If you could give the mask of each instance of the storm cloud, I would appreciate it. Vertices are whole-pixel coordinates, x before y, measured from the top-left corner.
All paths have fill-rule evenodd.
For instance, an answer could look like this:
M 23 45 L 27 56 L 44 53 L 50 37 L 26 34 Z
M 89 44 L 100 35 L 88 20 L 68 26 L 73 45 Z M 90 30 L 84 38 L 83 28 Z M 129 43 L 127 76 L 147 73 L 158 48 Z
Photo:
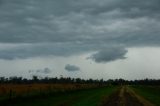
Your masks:
M 109 48 L 105 50 L 98 51 L 98 52 L 94 54 L 87 58 L 90 59 L 91 59 L 98 63 L 104 63 L 112 61 L 119 59 L 125 59 L 126 58 L 125 55 L 127 52 L 128 51 L 123 48 L 119 48 L 115 47 L 117 48 L 114 47 L 113 48 Z
M 31 78 L 34 75 L 45 77 L 45 76 L 52 77 L 58 77 L 62 75 L 65 77 L 82 78 L 106 79 L 119 78 L 135 79 L 144 78 L 160 78 L 159 70 L 160 52 L 160 0 L 0 0 L 0 70 L 0 75 L 8 77 L 11 76 L 23 76 L 27 78 Z M 52 68 L 54 64 L 54 71 Z
M 0 0 L 0 59 L 14 60 L 15 59 L 23 59 L 35 57 L 50 56 L 66 56 L 77 55 L 88 52 L 98 52 L 90 56 L 91 59 L 97 62 L 104 62 L 113 61 L 119 59 L 124 59 L 124 56 L 127 52 L 127 48 L 134 47 L 145 46 L 160 46 L 160 30 L 159 32 L 160 24 L 160 1 L 158 0 L 117 0 L 100 0 L 102 1 L 94 0 L 87 1 L 85 0 L 44 0 L 37 0 L 39 1 L 31 0 Z M 123 45 L 123 49 L 119 46 L 119 45 Z M 115 46 L 117 48 L 115 51 Z
M 65 70 L 70 71 L 68 72 L 76 71 L 80 71 L 80 68 L 77 66 L 68 64 L 65 66 Z

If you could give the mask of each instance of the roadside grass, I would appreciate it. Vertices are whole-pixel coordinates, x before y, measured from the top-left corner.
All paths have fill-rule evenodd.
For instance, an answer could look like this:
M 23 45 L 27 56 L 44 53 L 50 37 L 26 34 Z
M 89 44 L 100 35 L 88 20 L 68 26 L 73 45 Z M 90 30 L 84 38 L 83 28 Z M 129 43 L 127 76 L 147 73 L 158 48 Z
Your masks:
M 147 100 L 158 106 L 160 106 L 160 86 L 132 86 L 131 88 L 138 94 L 142 96 Z
M 16 101 L 13 102 L 8 104 L 7 106 L 65 106 L 95 106 L 100 105 L 103 99 L 108 96 L 116 90 L 117 90 L 118 87 L 114 86 L 107 86 L 109 87 L 97 88 L 82 90 L 80 90 L 69 92 L 58 93 L 47 96 L 45 96 L 40 98 L 28 99 L 24 100 L 24 99 Z

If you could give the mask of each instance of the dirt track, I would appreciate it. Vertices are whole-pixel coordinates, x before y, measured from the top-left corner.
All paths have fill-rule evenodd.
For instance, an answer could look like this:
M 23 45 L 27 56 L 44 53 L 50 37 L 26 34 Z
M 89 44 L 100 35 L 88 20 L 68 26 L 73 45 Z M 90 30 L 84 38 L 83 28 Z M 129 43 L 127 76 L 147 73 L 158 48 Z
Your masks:
M 154 105 L 147 101 L 143 98 L 138 95 L 132 90 L 128 87 L 126 86 L 121 87 L 117 92 L 116 92 L 106 99 L 107 100 L 103 102 L 102 106 L 154 106 Z

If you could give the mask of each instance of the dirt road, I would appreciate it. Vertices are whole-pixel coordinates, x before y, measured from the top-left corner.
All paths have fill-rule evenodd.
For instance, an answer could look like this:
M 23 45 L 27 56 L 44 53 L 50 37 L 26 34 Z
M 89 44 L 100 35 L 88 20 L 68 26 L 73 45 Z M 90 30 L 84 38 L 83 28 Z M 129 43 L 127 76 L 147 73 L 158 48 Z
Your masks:
M 155 106 L 140 96 L 136 94 L 133 90 L 126 86 L 122 86 L 120 89 L 109 97 L 103 102 L 102 106 Z

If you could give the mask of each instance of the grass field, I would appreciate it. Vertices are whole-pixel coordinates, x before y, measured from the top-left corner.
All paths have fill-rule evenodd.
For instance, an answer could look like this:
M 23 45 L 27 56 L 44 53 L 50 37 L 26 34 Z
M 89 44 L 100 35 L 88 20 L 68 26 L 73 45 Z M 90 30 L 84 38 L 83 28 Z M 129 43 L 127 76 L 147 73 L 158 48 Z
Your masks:
M 8 104 L 7 102 L 7 106 L 65 106 L 95 106 L 100 105 L 103 101 L 109 95 L 117 89 L 118 88 L 114 86 L 111 86 L 107 87 L 97 88 L 87 89 L 79 90 L 66 92 L 62 93 L 56 93 L 51 95 L 47 95 L 35 98 L 29 98 L 21 99 L 9 102 Z
M 132 89 L 138 94 L 144 97 L 145 99 L 158 106 L 160 106 L 160 86 L 132 86 Z
M 154 105 L 160 106 L 160 87 L 158 86 L 104 86 L 99 86 L 83 84 L 34 84 L 30 85 L 1 85 L 1 90 L 0 95 L 1 99 L 0 102 L 0 106 L 125 106 L 156 106 Z M 7 99 L 10 89 L 16 93 L 12 96 L 12 98 Z M 1 91 L 5 89 L 5 92 Z M 30 86 L 28 91 L 28 86 Z M 29 93 L 31 94 L 27 94 L 27 92 Z
M 11 99 L 19 97 L 29 96 L 33 96 L 38 95 L 43 93 L 44 94 L 59 92 L 71 91 L 76 90 L 85 89 L 94 88 L 98 86 L 94 84 L 0 84 L 0 101 L 6 99 Z
M 18 106 L 29 106 L 27 105 L 36 106 L 57 106 L 65 104 L 69 105 L 78 106 L 87 105 L 89 104 L 93 106 L 96 106 L 102 102 L 103 98 L 107 97 L 106 96 L 111 94 L 116 88 L 116 87 L 111 86 L 105 87 L 101 87 L 97 85 L 93 84 L 2 84 L 0 86 L 0 101 L 1 105 L 5 105 Z

